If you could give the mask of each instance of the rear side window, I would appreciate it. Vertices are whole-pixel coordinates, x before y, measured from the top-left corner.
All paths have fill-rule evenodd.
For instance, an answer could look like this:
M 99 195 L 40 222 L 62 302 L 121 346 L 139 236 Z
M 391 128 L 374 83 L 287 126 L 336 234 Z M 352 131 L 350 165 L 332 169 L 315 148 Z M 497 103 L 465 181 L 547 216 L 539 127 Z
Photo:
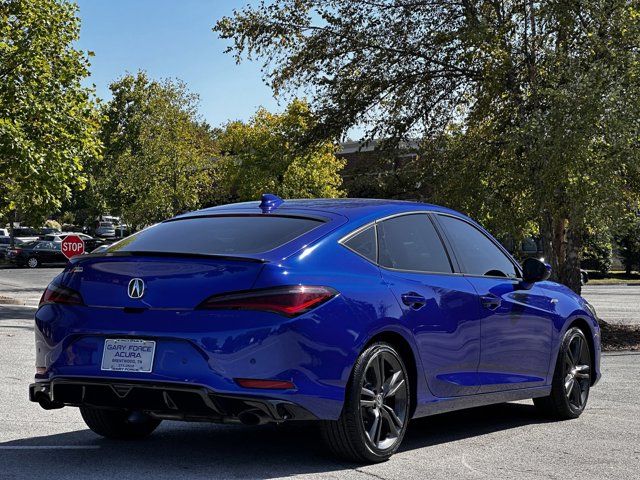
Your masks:
M 160 252 L 194 254 L 228 255 L 261 253 L 274 249 L 315 228 L 324 222 L 309 218 L 270 216 L 226 216 L 189 218 L 161 223 L 153 226 L 124 239 L 110 247 L 106 252 Z
M 360 232 L 343 242 L 347 247 L 366 258 L 375 263 L 377 260 L 377 245 L 375 227 L 372 226 Z
M 507 277 L 514 278 L 518 276 L 515 266 L 505 254 L 482 232 L 467 222 L 450 216 L 439 215 L 438 219 L 445 229 L 448 238 L 452 244 L 454 250 L 464 272 L 473 275 Z
M 396 217 L 378 223 L 379 261 L 380 266 L 397 269 L 426 272 L 451 273 L 452 268 L 443 245 L 432 223 L 426 214 L 416 214 Z

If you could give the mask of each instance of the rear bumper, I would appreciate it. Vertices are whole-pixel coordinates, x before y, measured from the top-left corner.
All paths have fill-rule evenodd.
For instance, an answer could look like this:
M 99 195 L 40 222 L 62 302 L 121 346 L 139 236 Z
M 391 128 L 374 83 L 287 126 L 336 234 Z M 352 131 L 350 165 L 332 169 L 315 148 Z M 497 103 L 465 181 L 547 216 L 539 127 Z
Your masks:
M 45 382 L 37 382 L 29 386 L 29 397 L 32 402 L 36 402 L 46 409 L 54 409 L 66 406 L 89 406 L 101 408 L 141 411 L 158 418 L 188 421 L 207 421 L 223 423 L 237 423 L 254 424 L 300 420 L 316 420 L 317 417 L 304 408 L 292 402 L 252 396 L 240 396 L 219 394 L 204 386 L 133 381 L 108 381 L 92 378 L 58 378 Z
M 200 386 L 219 395 L 247 398 L 267 398 L 298 405 L 322 420 L 338 419 L 344 403 L 345 388 L 359 348 L 348 324 L 344 322 L 345 308 L 339 296 L 306 315 L 291 319 L 267 312 L 241 311 L 222 312 L 199 310 L 148 310 L 128 313 L 121 309 L 50 304 L 42 306 L 35 314 L 36 367 L 44 372 L 36 376 L 36 383 L 75 379 L 93 379 L 100 382 L 160 385 Z M 103 370 L 101 366 L 106 339 L 136 339 L 156 341 L 152 372 L 123 372 Z M 295 387 L 290 389 L 249 388 L 236 383 L 236 379 L 280 380 L 293 383 Z

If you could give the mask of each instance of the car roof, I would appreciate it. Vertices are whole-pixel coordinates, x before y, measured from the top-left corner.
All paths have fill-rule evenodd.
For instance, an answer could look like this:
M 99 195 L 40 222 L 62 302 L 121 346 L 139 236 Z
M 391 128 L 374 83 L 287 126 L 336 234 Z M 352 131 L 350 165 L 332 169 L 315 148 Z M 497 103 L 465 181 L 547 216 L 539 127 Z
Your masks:
M 339 198 L 341 199 L 298 199 L 286 200 L 279 206 L 269 213 L 274 214 L 295 215 L 306 214 L 323 214 L 338 215 L 346 218 L 351 221 L 373 217 L 378 218 L 399 213 L 414 211 L 433 211 L 464 216 L 453 210 L 432 204 L 410 201 L 382 199 Z M 260 202 L 253 201 L 216 206 L 184 214 L 178 217 L 183 218 L 187 217 L 209 215 L 237 213 L 248 214 L 261 214 Z

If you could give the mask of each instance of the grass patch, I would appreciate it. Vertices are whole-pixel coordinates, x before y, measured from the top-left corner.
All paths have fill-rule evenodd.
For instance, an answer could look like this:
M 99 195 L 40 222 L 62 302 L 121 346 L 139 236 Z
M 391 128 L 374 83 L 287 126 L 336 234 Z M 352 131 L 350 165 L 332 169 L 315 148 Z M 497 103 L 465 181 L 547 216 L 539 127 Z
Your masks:
M 640 325 L 626 325 L 609 323 L 600 320 L 602 349 L 606 351 L 614 351 L 627 350 L 640 351 Z
M 635 273 L 627 274 L 623 271 L 615 271 L 609 272 L 604 276 L 598 272 L 589 271 L 589 280 L 588 285 L 640 285 L 640 273 Z

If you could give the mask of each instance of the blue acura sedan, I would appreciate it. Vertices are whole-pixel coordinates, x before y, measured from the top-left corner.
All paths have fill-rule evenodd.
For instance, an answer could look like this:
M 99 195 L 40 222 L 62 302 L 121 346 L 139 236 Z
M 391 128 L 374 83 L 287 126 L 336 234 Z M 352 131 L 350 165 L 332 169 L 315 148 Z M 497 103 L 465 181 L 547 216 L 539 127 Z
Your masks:
M 577 418 L 585 408 L 590 389 L 600 378 L 600 332 L 595 311 L 586 301 L 562 285 L 548 281 L 550 266 L 531 258 L 521 266 L 481 226 L 460 213 L 433 205 L 399 201 L 356 199 L 286 200 L 266 193 L 261 201 L 226 205 L 185 214 L 154 225 L 115 244 L 102 253 L 75 257 L 45 290 L 35 317 L 37 354 L 35 382 L 30 387 L 30 398 L 46 409 L 76 406 L 90 429 L 106 438 L 143 438 L 152 433 L 163 419 L 250 424 L 315 420 L 333 453 L 360 462 L 385 461 L 399 448 L 410 419 L 475 406 L 532 398 L 542 412 L 557 419 Z

